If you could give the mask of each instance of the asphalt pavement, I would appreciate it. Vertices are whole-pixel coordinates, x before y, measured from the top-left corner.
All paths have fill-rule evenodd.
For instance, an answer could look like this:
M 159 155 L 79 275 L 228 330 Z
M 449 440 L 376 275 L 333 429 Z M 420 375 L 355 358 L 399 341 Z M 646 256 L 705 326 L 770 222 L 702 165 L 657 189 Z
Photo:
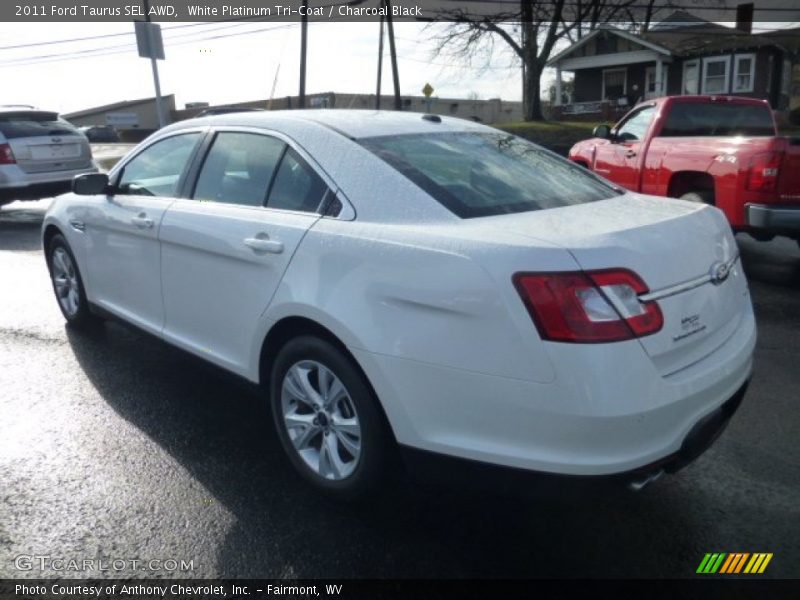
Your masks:
M 68 576 L 405 578 L 518 577 L 691 577 L 706 552 L 774 552 L 765 577 L 800 577 L 800 402 L 800 247 L 788 240 L 760 243 L 741 235 L 739 241 L 760 327 L 754 378 L 745 401 L 722 437 L 696 463 L 640 492 L 593 493 L 552 498 L 400 483 L 385 496 L 366 506 L 342 506 L 321 498 L 295 475 L 282 455 L 259 393 L 239 380 L 138 331 L 111 322 L 89 336 L 66 327 L 54 299 L 40 248 L 39 229 L 47 201 L 11 204 L 0 209 L 0 577 Z M 88 571 L 64 571 L 59 559 L 100 561 Z M 110 567 L 112 560 L 127 561 L 122 572 Z

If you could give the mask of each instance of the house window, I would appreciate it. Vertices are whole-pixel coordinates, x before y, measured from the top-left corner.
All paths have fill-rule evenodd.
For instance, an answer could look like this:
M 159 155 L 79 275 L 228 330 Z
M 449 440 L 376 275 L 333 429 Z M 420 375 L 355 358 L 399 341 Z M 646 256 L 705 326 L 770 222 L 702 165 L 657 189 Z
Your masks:
M 702 94 L 724 94 L 728 92 L 729 86 L 729 72 L 730 64 L 729 57 L 713 57 L 703 59 L 703 67 Z
M 656 67 L 652 66 L 646 68 L 645 94 L 645 98 L 656 97 L 666 95 L 668 76 L 668 65 L 662 65 L 661 82 L 660 89 L 656 90 L 655 77 L 656 71 Z
M 755 58 L 755 54 L 741 54 L 734 57 L 734 69 L 733 92 L 752 92 L 754 88 Z
M 692 60 L 683 63 L 683 77 L 681 93 L 683 95 L 695 95 L 699 94 L 699 82 L 700 60 Z
M 627 69 L 607 69 L 603 70 L 602 87 L 602 100 L 615 100 L 624 97 L 626 92 L 626 77 Z

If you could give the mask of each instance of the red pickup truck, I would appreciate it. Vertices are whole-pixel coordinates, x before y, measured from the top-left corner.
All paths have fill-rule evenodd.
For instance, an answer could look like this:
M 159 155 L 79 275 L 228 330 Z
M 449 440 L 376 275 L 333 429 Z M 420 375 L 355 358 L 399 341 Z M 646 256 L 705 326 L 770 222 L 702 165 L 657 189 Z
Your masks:
M 734 230 L 748 232 L 758 240 L 770 240 L 776 235 L 784 235 L 800 241 L 800 141 L 778 136 L 773 114 L 767 102 L 755 99 L 725 96 L 681 96 L 660 98 L 640 103 L 614 126 L 600 125 L 593 132 L 594 138 L 577 143 L 570 151 L 569 158 L 622 187 L 638 192 L 713 204 L 725 213 Z

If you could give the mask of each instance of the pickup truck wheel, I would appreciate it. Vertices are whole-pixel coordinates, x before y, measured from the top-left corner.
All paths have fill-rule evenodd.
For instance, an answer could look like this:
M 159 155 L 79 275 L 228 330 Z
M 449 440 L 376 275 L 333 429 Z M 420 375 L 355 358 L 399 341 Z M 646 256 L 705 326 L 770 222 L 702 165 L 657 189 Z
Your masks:
M 302 476 L 319 490 L 335 499 L 350 501 L 362 500 L 379 489 L 389 470 L 390 442 L 392 437 L 385 424 L 370 386 L 348 356 L 333 344 L 316 336 L 304 335 L 290 340 L 279 352 L 274 363 L 270 380 L 271 408 L 279 439 L 293 466 Z
M 686 201 L 704 204 L 714 205 L 714 196 L 713 192 L 709 191 L 697 191 L 687 193 L 681 196 L 681 199 Z

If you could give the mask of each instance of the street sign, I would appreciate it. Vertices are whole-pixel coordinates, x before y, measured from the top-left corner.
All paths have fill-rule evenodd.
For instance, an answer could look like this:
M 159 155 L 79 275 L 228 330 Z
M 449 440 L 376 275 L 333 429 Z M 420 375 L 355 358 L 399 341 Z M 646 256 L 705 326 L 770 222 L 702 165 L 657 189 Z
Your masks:
M 165 58 L 163 42 L 160 25 L 156 23 L 140 21 L 135 21 L 135 31 L 139 56 L 144 58 L 159 59 L 163 60 Z
M 422 88 L 422 92 L 425 96 L 426 98 L 430 98 L 430 97 L 434 91 L 434 88 L 429 84 L 431 83 L 426 83 L 424 87 Z

